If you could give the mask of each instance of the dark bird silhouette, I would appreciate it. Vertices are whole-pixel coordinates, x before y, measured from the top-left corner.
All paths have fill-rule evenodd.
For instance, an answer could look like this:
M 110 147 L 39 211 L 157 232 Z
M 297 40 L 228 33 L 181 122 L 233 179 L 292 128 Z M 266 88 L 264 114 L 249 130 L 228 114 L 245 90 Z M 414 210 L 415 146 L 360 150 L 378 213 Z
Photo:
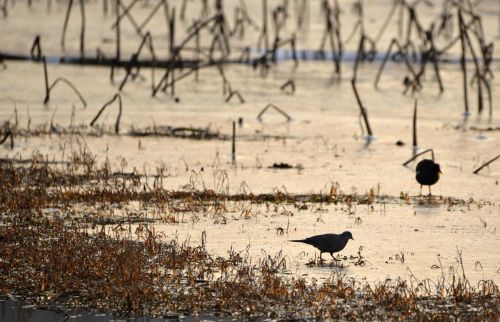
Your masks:
M 292 242 L 300 242 L 311 245 L 319 249 L 320 253 L 320 261 L 322 253 L 327 252 L 336 260 L 333 254 L 340 251 L 344 249 L 349 239 L 353 239 L 351 232 L 346 231 L 341 234 L 325 234 L 313 236 L 305 239 L 299 240 L 289 240 Z
M 431 194 L 431 185 L 434 185 L 439 179 L 441 172 L 440 166 L 432 160 L 425 159 L 420 161 L 417 165 L 416 170 L 416 179 L 419 184 L 420 182 L 420 195 L 422 195 L 422 185 L 427 185 L 429 188 L 429 197 Z

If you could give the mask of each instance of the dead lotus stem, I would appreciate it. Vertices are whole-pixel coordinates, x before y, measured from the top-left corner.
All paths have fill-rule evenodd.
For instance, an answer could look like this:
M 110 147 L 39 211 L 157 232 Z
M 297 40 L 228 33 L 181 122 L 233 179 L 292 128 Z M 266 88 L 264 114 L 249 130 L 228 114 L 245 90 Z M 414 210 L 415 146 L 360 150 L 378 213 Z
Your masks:
M 119 90 L 122 91 L 128 79 L 132 75 L 134 78 L 138 74 L 140 70 L 140 66 L 138 64 L 138 58 L 142 50 L 147 42 L 152 58 L 153 64 L 153 68 L 154 70 L 154 65 L 156 61 L 155 53 L 151 35 L 148 31 L 144 36 L 137 51 L 132 55 L 126 67 L 126 74 L 122 82 L 119 87 Z M 136 70 L 133 74 L 132 71 L 135 68 Z
M 282 109 L 275 105 L 271 103 L 269 103 L 264 107 L 258 115 L 257 118 L 260 121 L 258 122 L 262 122 L 262 117 L 265 112 L 271 108 L 275 110 L 286 118 L 287 122 L 290 122 L 292 119 L 292 117 L 282 110 Z
M 175 69 L 174 62 L 178 57 L 180 53 L 180 48 L 179 50 L 175 48 L 175 41 L 176 13 L 175 6 L 172 10 L 170 17 L 171 17 L 169 24 L 169 39 L 170 57 L 170 61 L 169 65 L 167 69 L 167 76 L 170 72 L 171 76 L 171 96 L 173 97 L 175 94 Z
M 476 80 L 477 84 L 478 102 L 478 113 L 480 114 L 483 109 L 483 85 L 486 85 L 489 97 L 490 109 L 490 116 L 492 111 L 491 108 L 491 93 L 489 87 L 489 85 L 486 80 L 484 76 L 484 68 L 480 68 L 478 59 L 471 41 L 470 36 L 465 27 L 464 30 L 464 36 L 467 41 L 468 47 L 473 59 L 473 61 L 475 68 L 475 74 L 470 82 Z M 485 69 L 486 67 L 486 60 L 483 56 L 483 61 L 485 61 Z
M 139 30 L 142 31 L 146 26 L 149 22 L 154 16 L 161 7 L 162 6 L 166 3 L 166 0 L 162 0 L 158 2 L 158 3 L 150 13 L 139 26 Z
M 229 94 L 225 101 L 225 102 L 229 102 L 232 98 L 233 97 L 237 97 L 242 104 L 246 102 L 245 101 L 243 97 L 239 91 L 234 91 L 231 89 L 229 89 Z
M 413 144 L 414 152 L 418 145 L 417 142 L 417 109 L 418 101 L 419 100 L 415 99 L 414 104 L 413 125 Z
M 111 29 L 113 29 L 117 27 L 120 23 L 121 21 L 132 8 L 137 4 L 139 0 L 133 0 L 129 5 L 123 8 L 123 13 L 118 14 L 116 17 L 116 19 L 111 26 Z M 123 6 L 123 5 L 117 1 L 114 5 Z
M 121 6 L 123 10 L 121 16 L 118 16 L 117 20 L 114 22 L 111 28 L 117 28 L 118 25 L 125 16 L 127 17 L 134 29 L 138 35 L 138 36 L 143 37 L 143 34 L 139 26 L 130 12 L 132 8 L 138 1 L 139 0 L 134 0 L 129 6 L 125 7 L 121 1 L 117 4 Z
M 262 29 L 257 41 L 257 47 L 258 49 L 262 49 L 262 42 L 264 42 L 264 52 L 268 52 L 269 48 L 269 44 L 268 25 L 268 21 L 267 14 L 268 16 L 267 5 L 267 0 L 262 0 Z
M 14 149 L 14 134 L 9 125 L 7 128 L 7 131 L 2 139 L 0 140 L 0 144 L 3 144 L 10 136 L 10 148 L 13 149 Z
M 460 9 L 458 11 L 458 20 L 461 44 L 461 59 L 460 59 L 463 78 L 464 105 L 465 111 L 464 113 L 467 115 L 469 114 L 469 105 L 468 94 L 467 77 L 466 54 L 466 41 L 465 28 L 462 13 Z
M 431 152 L 433 162 L 435 160 L 434 153 L 433 149 L 428 149 L 426 150 L 421 152 L 415 155 L 403 164 L 403 166 L 405 166 L 420 156 L 428 152 Z
M 103 13 L 106 17 L 108 13 L 108 0 L 104 0 L 102 1 L 103 5 Z
M 374 84 L 375 88 L 378 88 L 378 84 L 380 80 L 382 73 L 389 58 L 390 58 L 393 46 L 396 46 L 398 49 L 397 54 L 402 57 L 408 70 L 412 76 L 416 86 L 419 86 L 419 79 L 418 79 L 415 71 L 408 58 L 408 54 L 407 50 L 403 48 L 397 39 L 393 38 L 390 44 L 383 60 L 375 78 Z
M 60 45 L 61 43 L 61 48 L 64 52 L 65 46 L 65 37 L 71 11 L 73 3 L 74 0 L 69 0 L 67 9 L 63 26 L 62 34 L 61 39 Z
M 121 19 L 117 19 L 116 30 L 116 48 L 115 59 L 117 64 L 120 60 L 121 54 L 121 35 L 120 20 Z M 117 18 L 120 17 L 120 12 L 121 0 L 116 0 L 115 7 L 115 13 L 117 17 Z
M 473 174 L 477 174 L 484 168 L 488 166 L 492 163 L 498 159 L 500 159 L 500 154 L 498 155 L 486 162 L 481 166 L 474 171 Z
M 193 72 L 197 72 L 199 69 L 213 65 L 211 61 L 203 65 L 198 64 L 188 71 L 177 78 L 169 75 L 174 66 L 174 62 L 178 62 L 182 65 L 182 61 L 179 62 L 180 56 L 180 52 L 193 37 L 197 37 L 202 29 L 208 27 L 210 23 L 216 20 L 217 15 L 211 17 L 201 22 L 195 22 L 189 29 L 191 32 L 179 45 L 174 47 L 173 33 L 175 28 L 175 25 L 172 18 L 175 14 L 174 10 L 169 14 L 167 9 L 166 12 L 169 18 L 168 23 L 171 37 L 169 41 L 171 51 L 169 61 L 171 62 L 168 66 L 161 80 L 152 91 L 152 96 L 155 96 L 157 92 L 161 89 L 164 91 L 170 86 L 174 86 L 175 82 L 185 77 Z M 197 51 L 197 53 L 201 53 L 201 51 Z M 168 80 L 170 76 L 170 81 Z
M 295 83 L 293 80 L 289 80 L 283 84 L 280 88 L 280 90 L 289 94 L 291 94 L 295 93 L 296 88 Z M 290 92 L 287 91 L 287 88 L 291 89 L 290 90 Z
M 86 22 L 85 13 L 85 0 L 80 0 L 81 20 L 80 40 L 80 55 L 82 60 L 84 58 L 85 48 L 85 26 Z
M 209 67 L 213 66 L 213 64 L 208 62 L 202 65 L 199 65 L 195 66 L 191 69 L 182 74 L 181 74 L 174 79 L 164 84 L 163 84 L 168 78 L 169 74 L 165 74 L 165 75 L 155 87 L 152 92 L 152 95 L 155 96 L 158 90 L 163 89 L 161 90 L 165 90 L 176 82 L 177 82 L 185 78 L 198 70 Z
M 70 81 L 62 77 L 59 77 L 49 86 L 48 74 L 46 61 L 46 57 L 44 56 L 43 55 L 42 59 L 44 70 L 44 74 L 46 93 L 44 101 L 44 104 L 47 104 L 50 99 L 50 91 L 60 82 L 62 82 L 69 86 L 75 93 L 83 104 L 84 108 L 88 105 L 87 104 L 81 93 L 78 90 Z
M 370 137 L 374 136 L 373 135 L 368 119 L 367 113 L 365 108 L 362 103 L 356 88 L 355 80 L 354 77 L 351 81 L 352 87 L 360 109 L 365 125 L 369 138 Z
M 323 1 L 322 6 L 324 10 L 325 22 L 325 27 L 319 48 L 318 53 L 320 56 L 324 56 L 324 50 L 327 40 L 329 40 L 331 50 L 333 55 L 333 59 L 335 66 L 335 73 L 340 74 L 342 51 L 342 45 L 340 37 L 340 33 L 338 24 L 341 22 L 338 19 L 337 8 L 333 8 L 329 5 L 328 1 Z M 332 20 L 332 12 L 334 13 L 335 23 Z
M 37 35 L 30 50 L 30 54 L 32 59 L 36 61 L 40 61 L 42 56 L 41 39 L 40 35 Z M 36 51 L 36 55 L 35 53 Z
M 232 154 L 231 152 L 232 159 L 232 163 L 235 164 L 236 160 L 236 123 L 234 120 L 232 123 Z
M 119 132 L 120 121 L 122 112 L 122 102 L 121 95 L 118 93 L 114 95 L 114 96 L 111 100 L 104 104 L 104 105 L 99 111 L 92 121 L 91 120 L 90 126 L 94 126 L 95 123 L 108 105 L 112 104 L 116 99 L 118 99 L 119 107 L 118 113 L 115 124 L 115 133 L 118 134 Z
M 85 5 L 84 0 L 79 0 L 81 13 L 81 17 L 80 40 L 80 56 L 83 60 L 85 45 L 84 46 L 85 41 Z M 69 0 L 62 31 L 61 42 L 60 41 L 61 47 L 61 48 L 64 52 L 65 48 L 65 39 L 67 28 L 69 21 L 69 19 L 74 1 L 73 0 Z
M 402 6 L 402 2 L 398 1 L 394 1 L 392 6 L 390 10 L 388 15 L 384 21 L 381 28 L 377 34 L 375 38 L 375 42 L 378 43 L 380 40 L 385 31 L 389 24 L 389 23 L 397 9 L 398 9 L 398 7 Z
M 2 11 L 4 19 L 5 18 L 7 18 L 8 14 L 8 0 L 4 0 L 3 4 L 0 7 L 1 12 Z

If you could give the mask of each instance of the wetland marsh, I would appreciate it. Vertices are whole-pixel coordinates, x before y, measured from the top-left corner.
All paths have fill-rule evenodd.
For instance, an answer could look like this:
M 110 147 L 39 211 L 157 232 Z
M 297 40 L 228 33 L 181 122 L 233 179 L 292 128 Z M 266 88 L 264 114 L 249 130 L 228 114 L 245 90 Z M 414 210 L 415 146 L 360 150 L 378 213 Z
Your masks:
M 439 320 L 459 319 L 498 320 L 500 303 L 500 160 L 474 173 L 477 169 L 500 153 L 500 128 L 498 79 L 499 9 L 497 1 L 416 1 L 234 1 L 5 1 L 0 24 L 0 137 L 0 229 L 1 321 L 14 317 L 29 320 L 44 310 L 70 320 L 95 320 L 121 317 L 224 320 L 323 319 L 412 319 Z M 337 256 L 338 262 L 307 245 L 287 242 L 323 233 L 339 233 L 349 229 L 355 238 Z M 415 179 L 415 165 L 430 152 L 403 166 L 414 154 L 430 149 L 444 174 L 432 188 L 432 196 L 419 196 L 420 186 Z M 385 54 L 393 38 L 401 44 L 401 51 Z M 65 36 L 62 30 L 68 8 L 72 8 Z M 326 46 L 319 50 L 326 29 Z M 361 107 L 352 88 L 358 89 Z M 85 11 L 85 27 L 81 23 L 81 13 Z M 378 86 L 375 81 L 384 66 Z M 116 15 L 121 17 L 117 32 Z

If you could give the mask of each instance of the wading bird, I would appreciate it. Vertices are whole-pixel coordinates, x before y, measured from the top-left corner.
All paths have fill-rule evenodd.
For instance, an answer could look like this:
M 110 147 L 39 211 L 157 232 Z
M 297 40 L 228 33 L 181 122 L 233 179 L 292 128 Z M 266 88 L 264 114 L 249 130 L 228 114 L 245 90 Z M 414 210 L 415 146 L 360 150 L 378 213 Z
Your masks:
M 340 251 L 344 249 L 349 239 L 353 239 L 351 232 L 346 231 L 341 234 L 325 234 L 313 236 L 305 239 L 299 240 L 289 240 L 292 242 L 300 242 L 311 245 L 319 249 L 320 253 L 320 260 L 322 259 L 321 256 L 323 252 L 329 253 L 336 261 L 337 259 L 332 254 Z
M 428 159 L 424 159 L 417 164 L 416 171 L 416 179 L 419 184 L 420 182 L 420 195 L 422 195 L 422 185 L 427 185 L 429 188 L 429 196 L 431 196 L 431 185 L 434 185 L 439 179 L 441 173 L 440 166 L 432 160 Z

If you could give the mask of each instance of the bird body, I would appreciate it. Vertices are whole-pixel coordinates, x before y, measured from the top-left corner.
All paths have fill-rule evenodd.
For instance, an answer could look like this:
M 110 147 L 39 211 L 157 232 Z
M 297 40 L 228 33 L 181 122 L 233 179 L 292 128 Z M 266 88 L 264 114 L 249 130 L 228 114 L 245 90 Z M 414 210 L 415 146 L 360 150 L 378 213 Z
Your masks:
M 346 231 L 341 234 L 325 234 L 313 236 L 305 239 L 299 240 L 289 240 L 292 242 L 301 242 L 316 247 L 320 252 L 320 259 L 323 252 L 329 253 L 333 258 L 333 253 L 339 252 L 345 248 L 349 239 L 353 239 L 351 232 Z
M 416 179 L 418 183 L 420 183 L 422 190 L 422 185 L 425 185 L 429 186 L 429 195 L 431 195 L 431 190 L 430 186 L 435 184 L 439 179 L 441 173 L 440 166 L 432 160 L 425 159 L 420 161 L 417 165 L 416 170 Z

